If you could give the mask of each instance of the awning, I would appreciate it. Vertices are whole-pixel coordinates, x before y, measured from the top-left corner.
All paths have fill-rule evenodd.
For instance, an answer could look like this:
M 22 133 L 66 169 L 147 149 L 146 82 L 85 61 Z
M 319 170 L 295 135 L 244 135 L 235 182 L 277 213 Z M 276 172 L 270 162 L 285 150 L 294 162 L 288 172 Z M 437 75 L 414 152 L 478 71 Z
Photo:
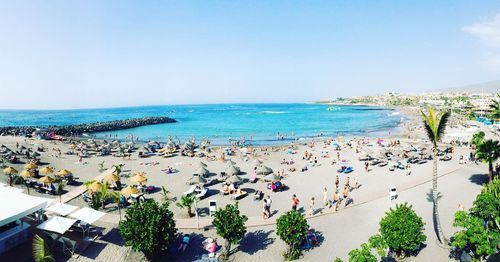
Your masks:
M 52 199 L 44 198 L 32 196 L 25 194 L 21 192 L 17 188 L 7 187 L 2 186 L 0 189 L 0 226 L 2 226 L 22 218 L 37 211 L 46 207 L 54 200 Z
M 61 234 L 63 234 L 78 220 L 55 216 L 48 219 L 48 220 L 37 226 L 37 228 L 42 230 L 55 232 Z
M 50 211 L 58 214 L 64 216 L 66 216 L 77 209 L 79 207 L 57 202 L 59 203 L 54 204 L 45 210 Z
M 106 214 L 104 213 L 87 207 L 83 207 L 83 208 L 69 215 L 69 216 L 74 218 L 85 222 L 89 224 L 92 224 Z

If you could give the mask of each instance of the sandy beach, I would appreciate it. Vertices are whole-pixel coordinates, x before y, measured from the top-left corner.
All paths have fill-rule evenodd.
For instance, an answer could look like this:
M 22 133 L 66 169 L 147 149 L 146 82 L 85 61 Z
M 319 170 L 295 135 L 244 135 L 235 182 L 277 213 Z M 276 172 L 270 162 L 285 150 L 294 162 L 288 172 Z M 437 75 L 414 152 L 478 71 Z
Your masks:
M 376 231 L 378 222 L 388 208 L 398 203 L 409 202 L 426 221 L 427 246 L 414 261 L 427 261 L 426 258 L 438 256 L 440 261 L 447 259 L 447 252 L 434 245 L 435 239 L 431 229 L 431 205 L 424 197 L 430 187 L 432 161 L 411 165 L 411 175 L 407 175 L 407 170 L 389 170 L 388 166 L 370 166 L 367 173 L 364 166 L 365 162 L 358 159 L 367 151 L 379 151 L 385 148 L 391 151 L 406 147 L 426 147 L 426 141 L 414 120 L 410 120 L 399 133 L 388 135 L 383 144 L 396 143 L 396 137 L 400 138 L 397 146 L 381 147 L 379 138 L 351 137 L 334 139 L 340 146 L 337 150 L 326 140 L 319 140 L 312 143 L 294 145 L 292 151 L 288 146 L 251 148 L 254 154 L 247 154 L 249 149 L 233 148 L 234 154 L 222 160 L 208 160 L 204 158 L 181 156 L 166 158 L 159 156 L 140 158 L 134 152 L 131 157 L 93 156 L 79 160 L 78 155 L 57 154 L 69 150 L 68 142 L 27 139 L 16 137 L 0 137 L 0 143 L 13 149 L 18 145 L 34 149 L 42 145 L 47 150 L 40 155 L 40 160 L 57 170 L 65 168 L 72 171 L 78 182 L 65 187 L 66 192 L 77 190 L 82 183 L 101 176 L 100 162 L 106 170 L 117 164 L 123 164 L 121 179 L 123 184 L 134 185 L 129 177 L 138 172 L 144 172 L 148 179 L 147 185 L 154 185 L 157 189 L 153 193 L 144 196 L 162 202 L 161 186 L 166 188 L 173 200 L 170 206 L 180 231 L 193 234 L 195 243 L 188 253 L 168 255 L 175 261 L 189 261 L 198 259 L 203 253 L 196 243 L 209 236 L 215 236 L 215 231 L 210 228 L 211 219 L 208 215 L 208 202 L 216 199 L 218 208 L 234 202 L 229 195 L 222 195 L 222 182 L 209 186 L 207 196 L 197 202 L 199 219 L 187 217 L 187 211 L 178 207 L 174 204 L 191 186 L 186 184 L 202 160 L 210 172 L 208 179 L 217 177 L 227 166 L 227 161 L 232 161 L 241 171 L 240 177 L 245 181 L 240 188 L 250 194 L 239 200 L 241 212 L 249 217 L 247 224 L 249 231 L 239 252 L 235 253 L 235 261 L 254 261 L 259 258 L 269 258 L 273 261 L 280 261 L 284 245 L 275 235 L 275 219 L 290 208 L 292 195 L 296 194 L 300 201 L 299 210 L 309 214 L 309 201 L 313 196 L 316 200 L 314 215 L 307 214 L 311 227 L 321 233 L 323 240 L 319 247 L 304 254 L 305 261 L 322 261 L 338 257 L 346 260 L 348 251 L 357 247 Z M 460 155 L 467 157 L 471 151 L 469 147 L 454 146 L 451 161 L 439 161 L 439 188 L 445 196 L 441 205 L 443 225 L 448 236 L 452 234 L 451 222 L 459 202 L 469 208 L 474 197 L 479 191 L 487 169 L 483 164 L 459 164 Z M 128 261 L 135 261 L 142 256 L 122 246 L 116 226 L 120 218 L 115 204 L 109 204 L 106 209 L 100 209 L 108 214 L 98 223 L 105 228 L 105 236 L 87 248 L 76 260 L 86 262 L 89 258 L 103 261 L 118 257 Z M 284 173 L 282 182 L 287 188 L 281 192 L 273 192 L 267 188 L 268 183 L 261 180 L 254 183 L 248 183 L 257 159 L 277 173 Z M 326 186 L 330 199 L 336 189 L 335 180 L 338 175 L 340 192 L 348 178 L 352 187 L 355 180 L 360 184 L 349 192 L 353 203 L 336 211 L 332 208 L 322 207 L 323 191 Z M 273 201 L 271 218 L 264 220 L 261 215 L 261 201 L 254 200 L 253 193 L 260 190 Z M 62 195 L 68 205 L 87 206 L 81 196 L 70 199 Z M 396 187 L 400 197 L 393 201 L 389 200 L 389 187 Z M 351 166 L 354 170 L 350 175 L 336 172 L 343 165 Z M 179 171 L 168 175 L 161 170 L 170 167 Z M 214 155 L 221 155 L 222 147 L 212 147 Z M 36 192 L 32 189 L 30 194 L 46 197 L 58 197 Z M 313 154 L 309 161 L 302 158 L 306 152 Z M 25 163 L 11 165 L 21 171 Z M 295 162 L 285 165 L 282 160 Z M 300 170 L 308 166 L 307 172 Z

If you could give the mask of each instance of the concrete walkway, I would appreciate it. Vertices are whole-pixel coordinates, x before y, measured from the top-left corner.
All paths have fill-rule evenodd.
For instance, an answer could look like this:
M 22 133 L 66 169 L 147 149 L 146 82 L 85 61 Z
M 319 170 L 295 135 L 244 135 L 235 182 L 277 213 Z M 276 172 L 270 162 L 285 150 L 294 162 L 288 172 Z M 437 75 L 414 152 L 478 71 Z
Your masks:
M 307 216 L 306 219 L 313 219 L 319 217 L 330 215 L 340 212 L 344 209 L 347 209 L 366 204 L 368 202 L 384 198 L 388 198 L 388 189 L 385 188 L 372 194 L 364 196 L 359 199 L 355 199 L 355 203 L 351 204 L 347 207 L 341 207 L 336 213 L 333 208 L 325 211 L 323 213 L 315 212 L 318 213 L 312 216 Z M 180 229 L 195 229 L 208 228 L 212 226 L 212 218 L 203 217 L 198 219 L 194 218 L 180 219 L 175 219 L 177 228 Z M 275 215 L 268 219 L 264 220 L 259 216 L 255 216 L 249 217 L 246 223 L 247 228 L 267 226 L 276 224 L 277 215 Z M 402 187 L 398 188 L 398 193 L 400 193 L 411 189 L 415 187 L 432 181 L 431 175 L 407 184 Z M 67 202 L 77 197 L 87 190 L 83 185 L 67 193 L 63 197 L 63 203 Z M 100 222 L 116 226 L 120 220 L 119 214 L 108 213 L 100 219 Z M 471 163 L 469 164 L 460 166 L 457 168 L 450 169 L 439 172 L 438 177 L 442 177 L 453 173 L 468 166 L 474 165 Z M 95 178 L 95 180 L 100 180 L 110 172 L 110 169 Z

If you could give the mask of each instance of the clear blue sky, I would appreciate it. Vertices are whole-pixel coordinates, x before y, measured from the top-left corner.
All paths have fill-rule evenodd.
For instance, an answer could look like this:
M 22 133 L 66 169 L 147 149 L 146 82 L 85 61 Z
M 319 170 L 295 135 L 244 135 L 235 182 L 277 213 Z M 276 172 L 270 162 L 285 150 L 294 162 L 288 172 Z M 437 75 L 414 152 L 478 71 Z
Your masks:
M 0 108 L 70 108 L 165 104 L 248 102 L 300 102 L 346 96 L 379 93 L 387 91 L 416 92 L 500 79 L 500 1 L 418 1 L 0 1 L 0 89 L 3 97 Z

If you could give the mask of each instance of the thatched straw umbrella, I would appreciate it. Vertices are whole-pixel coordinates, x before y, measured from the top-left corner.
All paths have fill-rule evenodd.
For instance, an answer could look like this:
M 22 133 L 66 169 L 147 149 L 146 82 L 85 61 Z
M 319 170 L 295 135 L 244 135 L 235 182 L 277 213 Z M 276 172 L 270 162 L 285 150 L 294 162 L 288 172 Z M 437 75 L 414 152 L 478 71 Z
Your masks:
M 191 185 L 196 184 L 203 184 L 207 183 L 207 180 L 200 176 L 196 175 L 192 176 L 188 181 L 187 184 Z
M 40 169 L 40 173 L 48 175 L 46 174 L 50 174 L 54 172 L 53 168 L 50 167 L 50 166 L 46 166 Z
M 261 165 L 257 168 L 256 173 L 259 175 L 267 175 L 273 172 L 274 171 L 270 168 L 264 165 Z
M 256 159 L 252 161 L 252 165 L 256 167 L 260 166 L 262 163 L 262 161 L 258 159 Z
M 32 170 L 26 169 L 22 171 L 21 170 L 20 176 L 24 178 L 30 178 L 35 176 L 34 172 Z
M 243 179 L 237 175 L 232 175 L 229 179 L 229 180 L 231 183 L 235 183 L 239 184 L 243 182 Z
M 97 181 L 94 182 L 87 187 L 87 189 L 91 192 L 96 192 L 100 190 L 103 185 L 101 182 Z
M 199 175 L 201 176 L 205 176 L 209 174 L 210 173 L 209 170 L 204 167 L 199 167 L 198 169 L 193 172 L 193 174 Z
M 225 171 L 226 174 L 231 176 L 233 175 L 237 175 L 241 172 L 240 171 L 237 167 L 233 166 L 230 166 L 226 168 Z
M 133 194 L 138 194 L 140 190 L 135 187 L 130 186 L 130 185 L 125 188 L 124 188 L 119 192 L 123 195 L 127 197 Z
M 13 167 L 10 166 L 6 168 L 2 171 L 6 174 L 9 175 L 13 174 L 17 174 L 19 172 Z
M 203 163 L 205 162 L 199 161 L 196 165 L 197 168 L 202 168 L 200 167 L 206 168 L 207 166 L 207 164 Z
M 111 184 L 115 182 L 120 180 L 120 177 L 118 176 L 114 173 L 110 173 L 108 174 L 103 178 L 103 182 L 107 182 Z
M 49 176 L 45 176 L 41 178 L 38 180 L 42 183 L 46 184 L 50 184 L 55 182 L 55 179 Z
M 131 178 L 131 180 L 132 182 L 141 183 L 147 182 L 147 178 L 144 174 L 144 173 L 140 172 L 142 173 L 138 173 Z
M 55 174 L 60 177 L 64 177 L 68 176 L 72 174 L 72 172 L 67 169 L 64 169 L 60 170 Z
M 37 168 L 37 165 L 33 162 L 31 162 L 27 164 L 23 167 L 28 170 L 32 170 Z
M 269 174 L 265 176 L 264 176 L 263 180 L 266 181 L 272 182 L 279 181 L 280 179 L 276 174 L 272 173 Z

